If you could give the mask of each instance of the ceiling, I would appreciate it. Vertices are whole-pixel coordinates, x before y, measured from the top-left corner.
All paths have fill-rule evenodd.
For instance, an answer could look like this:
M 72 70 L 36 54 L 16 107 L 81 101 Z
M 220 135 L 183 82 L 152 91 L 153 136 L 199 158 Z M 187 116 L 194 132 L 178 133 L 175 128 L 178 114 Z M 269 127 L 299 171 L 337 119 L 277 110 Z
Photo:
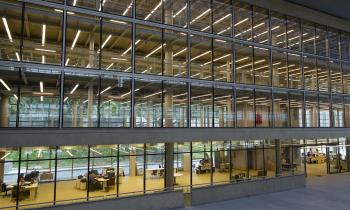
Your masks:
M 287 0 L 287 1 L 295 3 L 301 5 L 330 14 L 330 15 L 337 16 L 339 17 L 350 21 L 350 15 L 349 11 L 350 7 L 350 1 L 348 0 Z

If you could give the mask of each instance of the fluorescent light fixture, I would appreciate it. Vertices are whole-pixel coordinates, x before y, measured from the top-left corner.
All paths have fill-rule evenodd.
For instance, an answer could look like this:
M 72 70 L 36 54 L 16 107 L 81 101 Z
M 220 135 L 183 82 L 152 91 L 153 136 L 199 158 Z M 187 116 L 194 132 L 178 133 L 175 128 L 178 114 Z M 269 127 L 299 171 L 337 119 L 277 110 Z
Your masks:
M 16 98 L 17 101 L 18 99 L 18 98 L 16 94 L 12 95 Z
M 265 24 L 264 22 L 263 22 L 259 24 L 254 26 L 253 29 L 254 27 L 254 29 L 259 27 Z
M 211 9 L 207 9 L 206 11 L 202 13 L 191 21 L 190 24 L 194 23 L 196 21 L 207 14 L 207 13 L 211 11 Z
M 219 32 L 218 31 L 218 35 L 222 34 L 223 33 L 232 28 L 230 27 L 227 28 Z
M 7 156 L 11 154 L 11 152 L 6 153 L 2 158 L 1 156 L 0 160 L 4 160 Z
M 111 39 L 112 35 L 109 35 L 103 43 L 101 47 L 102 50 L 106 44 L 107 44 L 110 39 Z
M 191 59 L 191 61 L 192 61 L 207 54 L 211 52 L 212 51 L 209 51 L 205 52 Z
M 214 26 L 216 24 L 231 16 L 231 14 L 228 14 L 226 15 L 213 23 Z
M 111 100 L 104 101 L 103 104 L 108 103 L 112 101 L 113 101 L 113 99 L 109 99 Z
M 65 151 L 72 157 L 75 156 L 68 150 Z
M 126 61 L 128 60 L 124 58 L 112 57 L 111 59 L 115 60 Z
M 213 60 L 214 62 L 222 59 L 227 57 L 231 55 L 232 54 L 227 54 L 225 55 L 220 57 Z
M 127 50 L 122 53 L 122 57 L 123 56 L 131 50 L 132 46 L 132 44 Z M 135 43 L 135 47 L 140 41 L 142 40 L 137 40 Z
M 248 59 L 250 57 L 246 57 L 236 60 L 236 63 L 243 61 Z
M 162 44 L 164 45 L 161 45 L 145 56 L 144 58 L 147 58 L 155 53 L 163 47 L 161 46 L 166 46 L 166 43 Z
M 162 93 L 162 91 L 160 91 L 146 96 L 144 96 L 144 98 L 148 98 Z
M 42 55 L 42 64 L 45 64 L 45 57 L 46 56 Z
M 68 66 L 69 60 L 70 62 L 70 58 L 67 58 L 65 65 L 66 66 Z
M 16 54 L 16 57 L 18 61 L 20 61 L 20 57 L 18 52 L 14 53 Z
M 144 20 L 148 20 L 151 16 L 162 4 L 162 1 L 164 0 L 162 0 L 155 6 L 157 7 L 154 7 L 150 13 L 146 16 Z
M 123 21 L 115 20 L 111 19 L 110 21 L 116 23 L 123 24 L 127 24 L 127 23 Z
M 186 51 L 188 49 L 186 48 L 185 48 L 180 51 L 174 54 L 173 57 L 175 57 L 180 54 Z
M 43 93 L 44 91 L 43 85 L 43 81 L 40 81 L 39 85 L 40 83 L 40 92 Z
M 131 8 L 133 4 L 133 0 L 131 0 L 131 2 L 124 12 L 123 12 L 122 16 L 123 15 L 124 17 Z
M 74 0 L 73 2 L 73 6 L 76 6 L 77 0 Z
M 125 72 L 131 69 L 131 66 L 128 67 L 128 68 L 123 71 Z
M 68 99 L 68 97 L 65 97 L 64 101 L 65 103 Z
M 39 48 L 35 48 L 34 50 L 39 51 L 49 52 L 56 53 L 56 51 L 55 50 L 51 50 Z
M 115 63 L 111 63 L 106 69 L 107 70 L 109 70 L 114 64 Z
M 73 94 L 79 86 L 79 83 L 77 83 L 71 91 L 70 94 Z
M 84 101 L 83 100 L 83 104 L 84 104 L 89 101 L 88 99 Z
M 279 26 L 275 26 L 277 27 L 274 27 L 270 30 L 275 30 L 281 27 Z
M 46 24 L 43 24 L 42 29 L 42 46 L 45 46 L 46 32 Z
M 246 18 L 236 23 L 235 26 L 237 26 L 249 20 L 247 19 L 249 18 Z
M 10 30 L 8 26 L 7 20 L 4 16 L 3 19 L 2 17 L 3 23 L 5 27 L 8 37 L 9 41 L 12 42 L 13 42 L 13 41 Z
M 43 101 L 43 96 L 40 96 L 40 99 L 42 103 Z
M 11 91 L 11 90 L 8 85 L 3 81 L 5 80 L 0 79 L 0 84 L 1 82 L 3 86 L 9 91 Z
M 112 88 L 110 87 L 112 86 L 110 86 L 106 88 L 99 93 L 102 94 Z
M 174 18 L 177 16 L 187 8 L 187 2 L 184 7 L 180 9 L 177 13 L 174 14 L 176 15 L 173 15 L 173 19 Z
M 71 49 L 72 50 L 73 50 L 75 46 L 81 32 L 80 28 L 77 32 L 72 44 Z
M 102 153 L 98 151 L 91 148 L 90 149 L 90 150 L 100 155 L 102 155 Z

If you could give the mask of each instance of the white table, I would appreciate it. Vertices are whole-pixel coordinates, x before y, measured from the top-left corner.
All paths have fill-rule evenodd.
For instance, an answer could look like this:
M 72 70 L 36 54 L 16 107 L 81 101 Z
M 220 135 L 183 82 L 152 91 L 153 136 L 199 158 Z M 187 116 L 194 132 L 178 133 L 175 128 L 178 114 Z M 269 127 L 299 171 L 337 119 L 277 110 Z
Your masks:
M 184 174 L 180 173 L 174 173 L 174 185 L 177 185 L 176 180 L 177 177 L 180 177 Z
M 106 191 L 107 185 L 107 181 L 110 179 L 100 178 L 95 178 L 96 181 L 97 179 L 97 181 L 102 183 L 103 189 L 103 191 Z
M 21 186 L 22 188 L 29 191 L 30 195 L 31 196 L 29 196 L 31 200 L 34 200 L 35 199 L 37 195 L 38 184 L 39 183 L 35 182 L 29 185 L 28 185 Z

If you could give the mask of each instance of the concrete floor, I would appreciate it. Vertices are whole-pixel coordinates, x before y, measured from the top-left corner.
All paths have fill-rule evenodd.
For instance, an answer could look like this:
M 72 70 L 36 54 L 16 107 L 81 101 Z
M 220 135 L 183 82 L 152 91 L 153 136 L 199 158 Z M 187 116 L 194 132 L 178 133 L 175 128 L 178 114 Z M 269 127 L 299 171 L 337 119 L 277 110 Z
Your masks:
M 305 188 L 299 189 L 276 193 L 262 195 L 244 198 L 208 204 L 199 206 L 194 206 L 177 210 L 233 210 L 237 209 L 252 210 L 307 210 L 313 209 L 322 210 L 328 210 L 332 209 L 337 210 L 350 210 L 350 173 L 344 173 L 342 174 L 327 175 L 320 177 L 311 177 L 307 179 L 307 187 Z

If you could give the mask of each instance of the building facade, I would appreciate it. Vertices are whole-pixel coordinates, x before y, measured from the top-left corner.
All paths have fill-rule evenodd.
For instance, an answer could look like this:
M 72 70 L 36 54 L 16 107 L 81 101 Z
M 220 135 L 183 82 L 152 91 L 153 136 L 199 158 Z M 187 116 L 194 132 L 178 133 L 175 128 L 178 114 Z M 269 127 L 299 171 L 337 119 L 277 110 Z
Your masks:
M 4 196 L 0 198 L 0 209 L 32 208 L 167 191 L 180 190 L 187 194 L 198 188 L 247 182 L 254 180 L 305 175 L 317 175 L 320 168 L 327 174 L 350 171 L 350 22 L 304 7 L 281 1 L 191 0 L 83 0 L 54 0 L 50 1 L 30 0 L 0 0 L 1 21 L 0 36 L 0 179 Z

